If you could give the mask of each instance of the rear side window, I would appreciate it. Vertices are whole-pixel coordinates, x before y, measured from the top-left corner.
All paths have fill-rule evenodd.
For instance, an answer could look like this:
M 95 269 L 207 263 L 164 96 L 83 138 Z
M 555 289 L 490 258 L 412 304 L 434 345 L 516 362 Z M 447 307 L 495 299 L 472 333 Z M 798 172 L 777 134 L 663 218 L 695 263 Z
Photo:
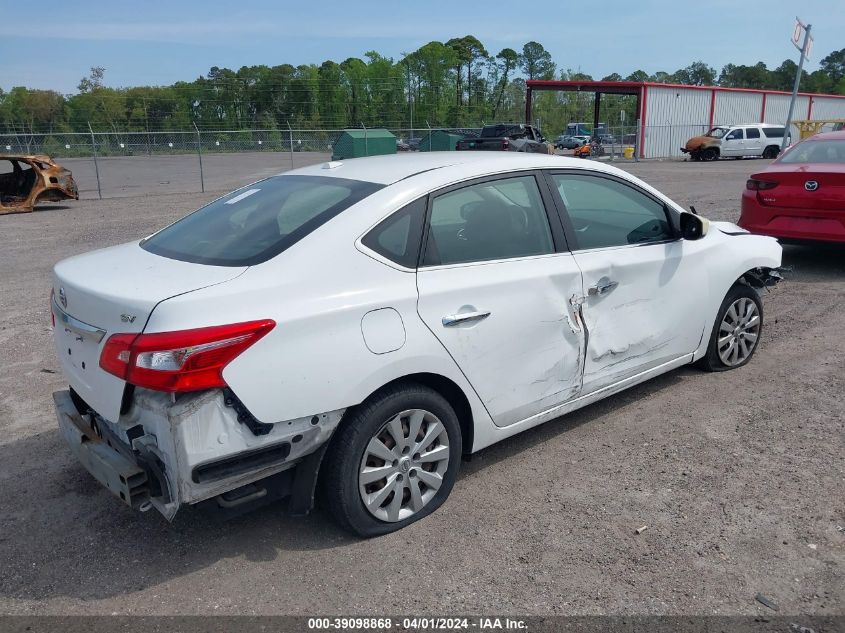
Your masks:
M 759 129 L 755 128 L 746 128 L 745 131 L 747 139 L 755 139 L 760 138 L 760 133 Z
M 784 134 L 785 128 L 781 127 L 774 127 L 772 128 L 763 128 L 763 131 L 766 137 L 771 138 L 783 138 Z
M 407 268 L 416 268 L 421 243 L 426 204 L 426 198 L 420 198 L 399 210 L 383 221 L 374 228 L 361 240 L 363 244 L 375 252 L 392 261 Z
M 150 252 L 169 258 L 195 263 L 223 266 L 248 266 L 264 262 L 285 250 L 346 209 L 384 186 L 368 182 L 321 176 L 284 175 L 269 178 L 230 193 L 180 220 L 142 242 L 141 247 Z

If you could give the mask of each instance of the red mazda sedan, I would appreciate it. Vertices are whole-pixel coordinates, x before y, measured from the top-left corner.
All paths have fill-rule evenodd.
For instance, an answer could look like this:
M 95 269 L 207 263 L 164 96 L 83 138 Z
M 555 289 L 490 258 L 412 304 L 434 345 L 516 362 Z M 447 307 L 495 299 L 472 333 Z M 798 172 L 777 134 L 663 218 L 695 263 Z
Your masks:
M 845 242 L 845 131 L 818 134 L 802 141 L 788 150 L 764 170 L 751 176 L 743 193 L 739 225 L 752 233 L 776 237 L 788 241 L 816 241 Z

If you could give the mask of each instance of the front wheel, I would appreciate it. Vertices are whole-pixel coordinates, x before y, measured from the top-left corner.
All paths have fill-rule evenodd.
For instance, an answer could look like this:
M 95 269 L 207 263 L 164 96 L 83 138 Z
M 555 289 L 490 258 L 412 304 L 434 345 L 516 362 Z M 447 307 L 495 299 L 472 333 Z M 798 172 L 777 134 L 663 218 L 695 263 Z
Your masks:
M 707 161 L 713 161 L 719 158 L 719 153 L 717 149 L 710 147 L 712 148 L 707 148 L 701 151 L 701 156 L 702 160 Z
M 386 389 L 353 411 L 343 422 L 333 438 L 323 461 L 324 470 L 321 474 L 321 495 L 328 511 L 342 527 L 364 537 L 372 537 L 395 531 L 430 514 L 444 502 L 450 493 L 458 473 L 462 449 L 460 426 L 453 408 L 440 394 L 422 385 L 406 384 Z
M 700 368 L 710 371 L 724 371 L 740 367 L 749 362 L 757 348 L 762 331 L 763 319 L 763 308 L 758 292 L 751 287 L 738 282 L 728 292 L 719 309 L 710 339 L 706 355 L 699 360 L 697 364 Z

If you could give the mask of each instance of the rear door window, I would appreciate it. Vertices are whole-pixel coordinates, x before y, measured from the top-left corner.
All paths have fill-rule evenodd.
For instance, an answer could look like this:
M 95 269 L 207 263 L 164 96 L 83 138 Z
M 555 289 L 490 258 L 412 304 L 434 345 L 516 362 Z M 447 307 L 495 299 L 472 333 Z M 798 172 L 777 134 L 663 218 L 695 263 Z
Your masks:
M 749 139 L 756 139 L 760 138 L 760 133 L 759 129 L 755 128 L 745 128 L 746 138 Z
M 424 261 L 425 265 L 452 264 L 513 258 L 553 253 L 555 249 L 546 210 L 534 175 L 485 181 L 439 195 L 432 200 L 428 237 Z
M 376 183 L 321 176 L 282 175 L 266 179 L 230 193 L 180 220 L 140 243 L 141 247 L 150 252 L 169 258 L 195 263 L 224 266 L 247 266 L 264 262 L 285 250 L 340 213 L 384 186 Z

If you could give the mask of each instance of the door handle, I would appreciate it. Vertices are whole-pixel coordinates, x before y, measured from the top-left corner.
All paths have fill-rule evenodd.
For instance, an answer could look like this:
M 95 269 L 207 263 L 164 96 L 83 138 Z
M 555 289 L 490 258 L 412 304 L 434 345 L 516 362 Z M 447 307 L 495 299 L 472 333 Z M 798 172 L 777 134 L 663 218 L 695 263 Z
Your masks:
M 596 284 L 588 289 L 589 296 L 598 296 L 606 294 L 618 286 L 618 282 L 610 280 L 608 277 L 601 277 Z
M 442 325 L 445 327 L 449 327 L 472 321 L 478 321 L 487 318 L 492 313 L 488 311 L 478 311 L 476 312 L 468 312 L 449 315 L 442 317 Z

